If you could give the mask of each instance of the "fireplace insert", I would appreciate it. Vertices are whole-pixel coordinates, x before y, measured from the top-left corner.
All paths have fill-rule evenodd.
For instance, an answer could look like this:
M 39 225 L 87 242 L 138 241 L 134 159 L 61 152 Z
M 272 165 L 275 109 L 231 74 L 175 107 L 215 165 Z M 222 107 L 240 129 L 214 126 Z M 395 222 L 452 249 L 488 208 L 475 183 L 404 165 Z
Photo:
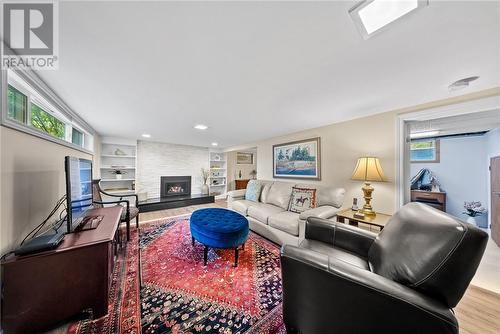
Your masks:
M 160 196 L 163 197 L 176 196 L 191 195 L 191 176 L 162 176 L 160 186 Z

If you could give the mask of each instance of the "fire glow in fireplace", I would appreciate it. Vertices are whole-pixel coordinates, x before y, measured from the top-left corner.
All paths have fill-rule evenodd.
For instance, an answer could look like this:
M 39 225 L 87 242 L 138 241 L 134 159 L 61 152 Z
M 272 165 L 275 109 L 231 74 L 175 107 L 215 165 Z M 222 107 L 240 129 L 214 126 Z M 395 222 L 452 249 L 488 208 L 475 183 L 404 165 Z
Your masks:
M 161 197 L 177 196 L 186 195 L 191 195 L 191 176 L 162 176 L 160 183 L 160 193 Z

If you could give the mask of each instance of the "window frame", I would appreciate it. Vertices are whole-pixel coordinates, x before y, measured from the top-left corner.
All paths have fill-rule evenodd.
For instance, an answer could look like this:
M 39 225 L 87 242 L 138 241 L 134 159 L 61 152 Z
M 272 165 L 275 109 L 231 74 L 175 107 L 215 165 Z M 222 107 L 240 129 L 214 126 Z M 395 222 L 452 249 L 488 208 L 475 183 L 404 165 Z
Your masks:
M 0 93 L 1 121 L 1 125 L 10 128 L 74 149 L 93 155 L 95 154 L 93 145 L 95 132 L 85 121 L 81 126 L 78 121 L 82 119 L 76 115 L 69 109 L 73 114 L 69 114 L 65 111 L 68 107 L 59 103 L 53 99 L 54 96 L 58 98 L 44 83 L 33 74 L 23 71 L 23 77 L 18 71 L 6 70 L 1 70 L 1 78 L 2 88 Z M 65 136 L 61 139 L 33 126 L 31 118 L 31 109 L 33 103 L 44 111 L 58 120 L 65 124 Z M 26 121 L 22 123 L 14 119 L 8 118 L 8 87 L 11 86 L 18 91 L 27 97 Z M 82 146 L 72 143 L 72 128 L 83 134 Z M 85 130 L 85 124 L 89 130 Z
M 438 138 L 424 138 L 426 139 L 412 140 L 410 143 L 410 163 L 440 163 L 440 139 Z M 411 147 L 411 143 L 414 142 L 424 142 L 427 141 L 434 141 L 435 145 L 434 149 L 435 151 L 435 159 L 431 160 L 412 160 L 411 157 L 411 151 L 412 151 Z
M 80 129 L 75 126 L 73 126 L 71 130 L 71 138 L 70 140 L 72 144 L 81 147 L 78 145 L 73 142 L 73 135 L 75 130 L 80 133 L 81 133 L 82 137 L 82 147 L 85 147 L 85 140 L 86 136 L 84 131 Z

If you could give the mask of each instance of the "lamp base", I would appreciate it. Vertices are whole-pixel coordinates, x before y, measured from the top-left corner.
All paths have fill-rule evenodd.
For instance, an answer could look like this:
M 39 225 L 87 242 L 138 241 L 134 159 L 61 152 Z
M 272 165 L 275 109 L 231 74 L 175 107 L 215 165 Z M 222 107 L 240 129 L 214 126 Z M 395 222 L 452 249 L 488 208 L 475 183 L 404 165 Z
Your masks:
M 365 204 L 364 204 L 362 209 L 358 211 L 366 216 L 375 217 L 376 213 L 373 209 L 371 204 L 372 196 L 374 189 L 370 184 L 370 182 L 365 182 L 365 186 L 363 187 L 362 188 L 364 196 Z

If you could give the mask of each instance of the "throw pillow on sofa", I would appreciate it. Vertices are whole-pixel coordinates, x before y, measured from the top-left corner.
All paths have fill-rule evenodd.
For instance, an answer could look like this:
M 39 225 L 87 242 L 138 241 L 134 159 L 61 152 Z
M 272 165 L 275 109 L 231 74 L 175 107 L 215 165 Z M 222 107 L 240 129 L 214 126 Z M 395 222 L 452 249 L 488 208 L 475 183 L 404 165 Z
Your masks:
M 251 201 L 258 202 L 261 194 L 262 186 L 260 183 L 255 180 L 250 180 L 247 185 L 245 196 L 245 199 Z
M 289 211 L 297 213 L 301 213 L 305 211 L 316 207 L 316 189 L 301 188 L 297 187 L 293 187 L 292 190 L 291 198 L 288 210 Z

